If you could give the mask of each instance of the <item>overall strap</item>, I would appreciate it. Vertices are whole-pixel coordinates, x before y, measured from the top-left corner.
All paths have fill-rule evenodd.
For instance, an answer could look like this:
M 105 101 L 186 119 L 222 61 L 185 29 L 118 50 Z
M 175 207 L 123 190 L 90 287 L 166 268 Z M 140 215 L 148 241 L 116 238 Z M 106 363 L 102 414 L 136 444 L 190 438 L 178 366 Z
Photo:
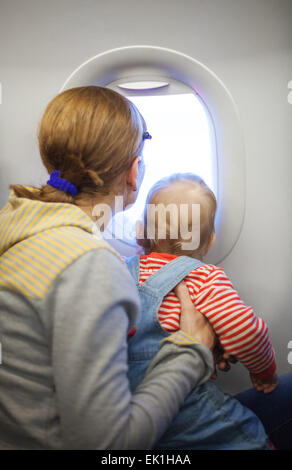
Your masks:
M 196 269 L 204 265 L 204 263 L 196 259 L 191 258 L 186 256 L 179 256 L 168 263 L 158 270 L 153 274 L 142 284 L 141 288 L 149 288 L 157 290 L 162 297 L 166 296 L 171 290 L 191 272 Z M 138 274 L 139 277 L 139 271 Z
M 140 270 L 139 267 L 139 255 L 135 255 L 131 257 L 126 259 L 125 260 L 126 264 L 129 270 L 137 285 L 139 285 Z

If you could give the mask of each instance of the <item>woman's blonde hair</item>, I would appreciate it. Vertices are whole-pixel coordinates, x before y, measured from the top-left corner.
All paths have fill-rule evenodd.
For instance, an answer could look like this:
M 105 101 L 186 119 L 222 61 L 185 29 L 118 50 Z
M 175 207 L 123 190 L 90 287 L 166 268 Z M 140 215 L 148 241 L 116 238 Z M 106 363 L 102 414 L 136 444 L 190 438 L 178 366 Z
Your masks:
M 137 242 L 144 250 L 145 254 L 149 254 L 153 251 L 170 253 L 176 255 L 185 255 L 196 258 L 202 259 L 214 233 L 214 222 L 217 206 L 217 201 L 213 193 L 200 176 L 192 173 L 177 173 L 170 176 L 163 178 L 155 183 L 150 190 L 147 196 L 144 212 L 143 229 L 143 234 L 139 234 Z M 172 221 L 169 213 L 167 213 L 166 224 L 166 239 L 162 240 L 158 237 L 157 217 L 155 213 L 155 220 L 150 220 L 150 224 L 155 225 L 155 237 L 148 238 L 147 228 L 148 218 L 151 213 L 148 212 L 150 205 L 156 205 L 160 204 L 159 197 L 159 193 L 176 183 L 185 183 L 198 190 L 198 200 L 192 203 L 200 203 L 201 207 L 200 214 L 200 243 L 198 249 L 190 251 L 182 249 L 183 239 L 171 239 L 171 225 Z M 191 233 L 192 227 L 192 220 L 188 220 L 188 228 Z M 202 205 L 202 199 L 204 202 Z
M 20 185 L 11 185 L 10 188 L 14 190 L 16 196 L 47 202 L 62 202 L 73 203 L 82 198 L 109 194 L 117 177 L 129 169 L 135 157 L 141 154 L 143 146 L 143 135 L 146 130 L 145 121 L 134 104 L 118 93 L 110 89 L 97 86 L 85 86 L 66 90 L 55 97 L 47 106 L 40 123 L 38 139 L 40 154 L 44 165 L 50 174 L 59 169 L 60 177 L 75 185 L 78 191 L 77 196 L 73 196 L 60 190 L 45 184 L 41 188 L 27 187 Z

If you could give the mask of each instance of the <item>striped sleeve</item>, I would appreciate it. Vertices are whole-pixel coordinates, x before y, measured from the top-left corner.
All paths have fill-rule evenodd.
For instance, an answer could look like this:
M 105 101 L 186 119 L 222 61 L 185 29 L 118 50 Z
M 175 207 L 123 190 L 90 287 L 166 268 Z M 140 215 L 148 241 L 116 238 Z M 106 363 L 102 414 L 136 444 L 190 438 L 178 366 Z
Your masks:
M 245 305 L 234 288 L 231 282 L 222 269 L 213 267 L 215 269 L 211 272 L 199 291 L 195 301 L 196 306 L 200 312 L 206 315 L 218 337 L 225 351 L 234 356 L 242 363 L 246 366 L 249 371 L 261 379 L 267 378 L 275 373 L 276 367 L 274 350 L 270 339 L 267 325 L 262 319 L 256 316 L 251 307 Z

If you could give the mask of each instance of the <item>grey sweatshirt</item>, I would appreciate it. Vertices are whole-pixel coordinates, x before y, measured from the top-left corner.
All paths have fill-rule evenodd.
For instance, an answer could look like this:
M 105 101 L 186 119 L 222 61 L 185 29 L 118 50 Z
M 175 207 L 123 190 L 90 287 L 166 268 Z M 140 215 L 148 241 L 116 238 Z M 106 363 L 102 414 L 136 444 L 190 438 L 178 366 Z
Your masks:
M 41 238 L 36 241 L 31 237 L 29 248 L 32 253 L 31 264 L 22 263 L 23 243 L 11 245 L 19 250 L 20 258 L 15 257 L 14 268 L 6 268 L 5 249 L 0 255 L 0 267 L 5 275 L 0 279 L 0 338 L 2 346 L 2 363 L 0 367 L 0 449 L 150 449 L 167 429 L 190 391 L 199 384 L 209 379 L 213 368 L 213 359 L 210 351 L 181 332 L 175 333 L 162 342 L 159 352 L 152 362 L 143 381 L 135 392 L 131 394 L 127 377 L 127 333 L 134 327 L 139 305 L 139 300 L 135 285 L 125 266 L 116 255 L 105 248 L 94 249 L 79 255 L 55 276 L 41 296 L 25 294 L 21 282 L 27 282 L 25 275 L 34 270 Z M 78 229 L 74 242 L 74 229 L 70 233 L 71 244 L 81 240 Z M 51 247 L 56 237 L 52 232 L 46 242 Z M 35 286 L 42 284 L 40 269 L 39 280 L 36 276 Z M 20 283 L 18 292 L 11 280 Z M 63 257 L 60 247 L 60 260 L 56 259 L 56 266 Z M 14 277 L 8 278 L 9 269 Z

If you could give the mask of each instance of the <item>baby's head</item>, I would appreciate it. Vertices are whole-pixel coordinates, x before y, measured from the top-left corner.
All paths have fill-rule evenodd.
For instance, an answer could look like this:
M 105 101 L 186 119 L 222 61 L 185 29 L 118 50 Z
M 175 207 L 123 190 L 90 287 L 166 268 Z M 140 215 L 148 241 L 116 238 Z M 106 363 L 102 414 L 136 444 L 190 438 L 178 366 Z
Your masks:
M 200 259 L 207 253 L 215 240 L 214 221 L 217 204 L 214 194 L 200 177 L 191 173 L 178 173 L 162 179 L 155 183 L 148 194 L 145 207 L 143 224 L 137 226 L 137 243 L 143 247 L 146 255 L 153 251 L 173 254 L 178 256 L 184 255 Z M 195 239 L 197 234 L 197 243 Z

